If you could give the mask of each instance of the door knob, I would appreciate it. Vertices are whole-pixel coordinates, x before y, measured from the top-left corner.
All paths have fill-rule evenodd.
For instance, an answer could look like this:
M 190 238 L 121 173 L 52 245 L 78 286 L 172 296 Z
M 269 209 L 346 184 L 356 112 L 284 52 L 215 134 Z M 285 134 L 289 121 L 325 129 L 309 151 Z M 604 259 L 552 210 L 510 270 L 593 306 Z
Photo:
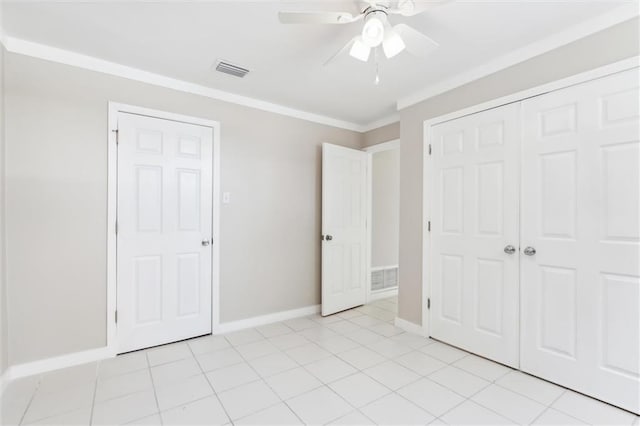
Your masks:
M 203 240 L 201 243 L 201 245 L 205 247 L 210 245 L 210 241 L 208 240 Z
M 524 254 L 528 256 L 532 256 L 536 254 L 536 249 L 532 247 L 529 246 L 525 248 L 523 252 L 524 252 Z
M 504 252 L 511 255 L 515 253 L 516 249 L 513 245 L 508 245 L 504 248 Z
M 333 239 L 332 235 L 325 235 L 324 238 L 324 240 L 329 241 L 331 241 Z

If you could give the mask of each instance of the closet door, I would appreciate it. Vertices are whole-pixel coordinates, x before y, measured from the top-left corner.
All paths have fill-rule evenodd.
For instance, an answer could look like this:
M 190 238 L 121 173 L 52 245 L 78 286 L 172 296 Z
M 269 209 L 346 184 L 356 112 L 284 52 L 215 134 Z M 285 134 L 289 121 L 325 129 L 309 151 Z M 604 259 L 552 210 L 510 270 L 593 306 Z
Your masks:
M 640 176 L 639 111 L 638 70 L 632 70 L 523 101 L 523 132 L 521 228 L 521 295 L 522 323 L 521 368 L 525 371 L 635 412 L 640 412 L 640 316 L 639 244 L 640 240 Z
M 432 212 L 431 321 L 430 334 L 435 338 L 514 367 L 518 366 L 519 331 L 518 208 L 519 189 L 518 172 L 518 156 L 520 140 L 519 119 L 519 104 L 511 104 L 440 124 L 432 128 Z

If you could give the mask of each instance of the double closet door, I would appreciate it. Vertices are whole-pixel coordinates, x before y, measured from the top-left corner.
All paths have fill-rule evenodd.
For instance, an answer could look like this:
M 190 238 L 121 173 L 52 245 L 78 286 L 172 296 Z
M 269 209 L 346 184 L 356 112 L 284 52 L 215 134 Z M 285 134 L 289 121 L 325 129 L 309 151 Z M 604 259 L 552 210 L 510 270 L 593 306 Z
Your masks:
M 638 69 L 635 69 L 433 126 L 431 130 L 433 174 L 431 256 L 431 336 L 634 412 L 640 413 L 640 166 Z

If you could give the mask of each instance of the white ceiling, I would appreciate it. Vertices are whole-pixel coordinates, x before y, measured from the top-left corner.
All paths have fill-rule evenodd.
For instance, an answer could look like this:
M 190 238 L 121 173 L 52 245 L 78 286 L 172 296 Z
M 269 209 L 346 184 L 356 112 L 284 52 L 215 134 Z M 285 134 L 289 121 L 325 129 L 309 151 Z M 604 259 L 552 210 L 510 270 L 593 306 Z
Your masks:
M 629 1 L 607 0 L 559 0 L 453 1 L 411 18 L 391 16 L 392 24 L 404 22 L 425 33 L 440 43 L 440 48 L 422 60 L 403 52 L 392 60 L 381 59 L 380 70 L 381 84 L 374 85 L 375 66 L 372 62 L 363 63 L 346 56 L 326 67 L 321 65 L 361 30 L 362 22 L 343 25 L 283 25 L 278 22 L 278 10 L 327 10 L 357 12 L 356 1 L 320 1 L 252 1 L 148 2 L 137 1 L 49 2 L 16 1 L 4 3 L 4 31 L 9 36 L 60 48 L 210 87 L 362 125 L 383 119 L 395 113 L 397 100 L 537 41 L 610 11 Z M 247 77 L 240 79 L 214 72 L 212 66 L 218 57 L 251 69 Z

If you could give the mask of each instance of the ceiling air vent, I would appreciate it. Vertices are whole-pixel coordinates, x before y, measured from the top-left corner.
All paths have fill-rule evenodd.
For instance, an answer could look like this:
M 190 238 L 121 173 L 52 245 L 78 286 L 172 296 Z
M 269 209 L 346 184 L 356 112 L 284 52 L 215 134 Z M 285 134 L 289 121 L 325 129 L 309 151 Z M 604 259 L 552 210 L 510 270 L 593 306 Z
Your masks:
M 243 78 L 249 71 L 249 70 L 233 64 L 223 61 L 218 61 L 215 68 L 217 71 L 238 77 Z

